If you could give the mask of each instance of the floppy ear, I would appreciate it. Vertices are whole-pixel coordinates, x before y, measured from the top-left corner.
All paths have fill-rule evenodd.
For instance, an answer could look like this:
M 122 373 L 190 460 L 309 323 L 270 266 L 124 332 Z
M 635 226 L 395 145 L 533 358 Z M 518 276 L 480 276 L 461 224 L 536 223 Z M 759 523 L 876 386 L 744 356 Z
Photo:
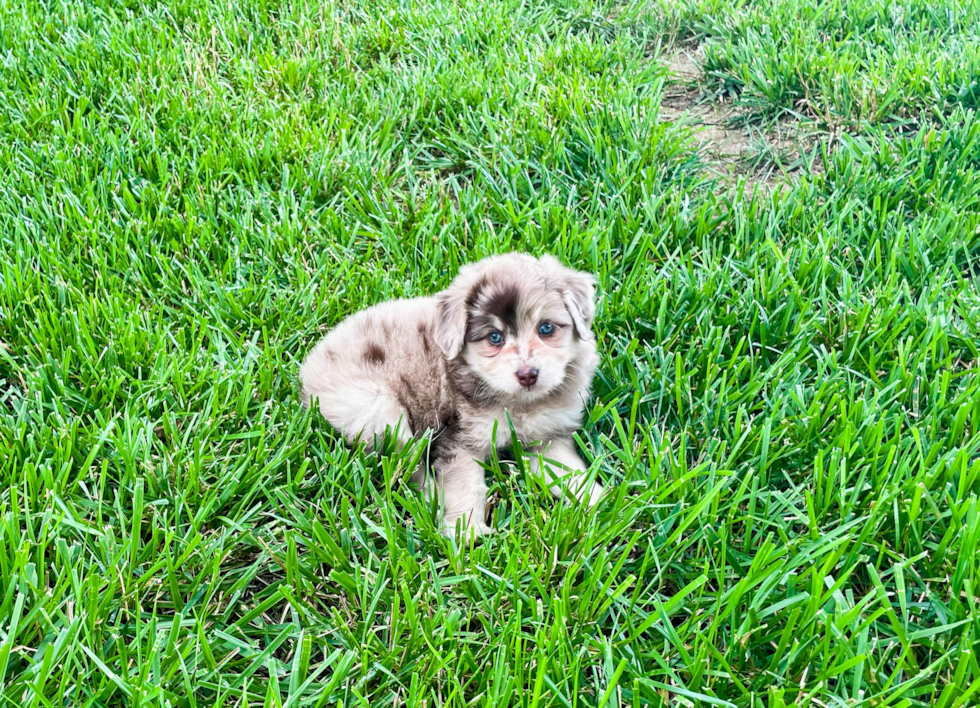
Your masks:
M 595 289 L 593 284 L 594 280 L 591 275 L 579 272 L 572 272 L 567 279 L 567 285 L 563 290 L 563 301 L 571 316 L 576 332 L 581 339 L 592 339 L 591 327 L 595 316 Z
M 467 322 L 467 316 L 465 298 L 466 292 L 460 292 L 455 288 L 450 288 L 438 295 L 437 302 L 438 310 L 435 337 L 439 347 L 447 359 L 455 359 L 462 350 Z
M 582 339 L 592 339 L 591 327 L 595 316 L 595 295 L 594 278 L 591 274 L 567 268 L 551 256 L 547 256 L 541 259 L 549 263 L 555 273 L 564 304 L 570 315 L 577 335 Z
M 436 342 L 446 358 L 451 360 L 456 358 L 463 349 L 468 317 L 468 300 L 473 289 L 475 279 L 473 269 L 468 266 L 462 268 L 451 286 L 437 295 L 437 316 L 435 336 Z

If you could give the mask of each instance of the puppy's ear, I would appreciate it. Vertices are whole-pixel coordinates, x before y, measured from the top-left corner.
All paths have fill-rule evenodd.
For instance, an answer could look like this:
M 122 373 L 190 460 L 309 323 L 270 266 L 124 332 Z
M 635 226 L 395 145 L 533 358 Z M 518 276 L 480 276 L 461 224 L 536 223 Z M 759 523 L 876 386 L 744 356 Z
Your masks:
M 464 340 L 467 321 L 466 302 L 466 292 L 458 292 L 454 287 L 440 293 L 437 299 L 438 310 L 436 328 L 436 342 L 446 358 L 451 360 L 456 358 L 462 349 Z
M 556 259 L 550 256 L 546 256 L 541 259 L 550 267 L 558 283 L 564 304 L 570 315 L 577 335 L 582 339 L 592 339 L 591 327 L 595 316 L 595 293 L 594 278 L 591 274 L 570 269 L 564 266 Z
M 463 348 L 468 320 L 468 303 L 475 286 L 475 273 L 472 266 L 462 268 L 451 286 L 437 295 L 437 316 L 435 338 L 439 347 L 447 359 L 455 359 Z

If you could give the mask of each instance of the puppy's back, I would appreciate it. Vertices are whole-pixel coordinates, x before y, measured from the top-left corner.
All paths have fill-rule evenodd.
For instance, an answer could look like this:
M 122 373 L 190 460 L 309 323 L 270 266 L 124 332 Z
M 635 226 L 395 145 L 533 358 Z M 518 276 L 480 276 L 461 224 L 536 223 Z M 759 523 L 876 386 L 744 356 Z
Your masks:
M 310 405 L 313 399 L 319 399 L 321 412 L 336 427 L 364 427 L 354 422 L 361 417 L 350 410 L 355 405 L 364 410 L 376 408 L 374 416 L 404 418 L 412 434 L 419 434 L 425 428 L 437 423 L 436 417 L 446 398 L 444 361 L 434 338 L 437 309 L 434 297 L 386 302 L 353 314 L 335 327 L 313 348 L 300 369 L 304 405 Z

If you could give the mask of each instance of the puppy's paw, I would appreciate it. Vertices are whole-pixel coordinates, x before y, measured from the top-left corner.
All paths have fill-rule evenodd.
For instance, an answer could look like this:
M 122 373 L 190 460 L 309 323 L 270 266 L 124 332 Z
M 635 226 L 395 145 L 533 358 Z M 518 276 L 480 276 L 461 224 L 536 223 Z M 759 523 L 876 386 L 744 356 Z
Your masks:
M 470 537 L 477 539 L 483 536 L 493 534 L 493 529 L 482 520 L 470 518 L 465 515 L 446 516 L 443 523 L 442 534 L 450 538 L 456 538 L 463 542 L 468 541 Z
M 590 509 L 595 506 L 601 497 L 604 491 L 602 486 L 597 483 L 593 483 L 590 493 L 588 495 L 587 504 Z M 582 497 L 585 497 L 584 493 Z
M 573 498 L 590 508 L 595 506 L 604 492 L 603 488 L 600 484 L 588 481 L 588 479 L 583 476 L 572 480 L 565 488 L 566 490 L 565 496 L 566 502 Z

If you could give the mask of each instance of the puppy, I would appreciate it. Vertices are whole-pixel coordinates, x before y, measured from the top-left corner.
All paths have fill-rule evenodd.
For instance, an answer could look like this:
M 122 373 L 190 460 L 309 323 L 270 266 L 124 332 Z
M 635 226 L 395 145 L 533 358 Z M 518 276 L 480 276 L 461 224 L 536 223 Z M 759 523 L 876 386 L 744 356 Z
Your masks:
M 432 297 L 387 302 L 354 314 L 335 327 L 316 345 L 300 369 L 304 405 L 318 405 L 321 413 L 352 444 L 361 438 L 369 446 L 389 428 L 401 444 L 430 430 L 432 435 L 429 453 L 432 475 L 421 469 L 413 477 L 428 495 L 439 494 L 443 510 L 444 531 L 451 535 L 457 526 L 474 535 L 489 533 L 485 512 L 487 490 L 481 465 L 494 449 L 508 448 L 511 443 L 508 413 L 519 440 L 530 445 L 532 471 L 545 475 L 554 496 L 566 491 L 593 505 L 603 490 L 587 481 L 586 466 L 577 453 L 571 435 L 581 424 L 584 406 L 598 360 L 591 325 L 595 314 L 593 276 L 565 268 L 554 258 L 513 253 L 493 257 L 463 267 L 449 288 Z

